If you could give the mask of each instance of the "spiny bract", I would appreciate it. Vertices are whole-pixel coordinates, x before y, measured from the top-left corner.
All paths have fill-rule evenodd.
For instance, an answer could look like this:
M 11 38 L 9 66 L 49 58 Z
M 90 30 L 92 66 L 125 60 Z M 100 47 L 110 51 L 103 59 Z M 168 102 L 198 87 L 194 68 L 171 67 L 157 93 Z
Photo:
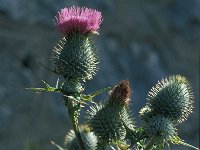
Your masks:
M 92 79 L 93 75 L 95 75 L 98 68 L 99 58 L 96 51 L 93 40 L 91 36 L 92 35 L 82 35 L 78 33 L 73 33 L 65 37 L 54 47 L 52 55 L 52 59 L 55 66 L 55 68 L 54 72 L 63 76 L 68 79 L 83 80 Z
M 148 95 L 148 106 L 154 114 L 164 115 L 162 116 L 168 117 L 172 120 L 178 123 L 182 122 L 187 119 L 188 115 L 192 112 L 193 106 L 193 95 L 191 91 L 191 87 L 185 77 L 178 75 L 174 76 L 171 76 L 167 79 L 159 81 L 158 82 L 150 91 Z

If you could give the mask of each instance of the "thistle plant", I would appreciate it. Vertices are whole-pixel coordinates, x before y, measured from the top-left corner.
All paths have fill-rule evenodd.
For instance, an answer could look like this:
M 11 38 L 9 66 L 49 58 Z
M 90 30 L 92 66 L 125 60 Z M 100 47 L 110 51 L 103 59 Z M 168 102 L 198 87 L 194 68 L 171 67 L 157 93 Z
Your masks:
M 128 80 L 123 80 L 113 87 L 109 87 L 98 90 L 90 94 L 84 94 L 84 83 L 94 77 L 98 69 L 99 59 L 98 53 L 92 36 L 98 35 L 98 31 L 102 22 L 102 15 L 99 11 L 84 7 L 72 7 L 61 9 L 55 19 L 55 27 L 61 32 L 62 37 L 54 47 L 52 51 L 51 59 L 54 67 L 53 69 L 47 69 L 63 77 L 61 81 L 57 80 L 56 86 L 51 86 L 43 81 L 45 86 L 42 88 L 28 88 L 39 93 L 44 92 L 56 92 L 61 94 L 73 126 L 73 129 L 68 132 L 65 138 L 64 146 L 59 146 L 54 141 L 50 142 L 60 150 L 103 150 L 107 149 L 126 150 L 130 149 L 143 150 L 162 150 L 166 145 L 175 144 L 179 144 L 187 146 L 194 149 L 199 149 L 184 142 L 178 135 L 178 125 L 187 119 L 193 108 L 193 96 L 191 87 L 187 79 L 180 75 L 173 75 L 158 82 L 150 91 L 147 98 L 147 104 L 139 111 L 142 122 L 141 128 L 136 126 L 131 112 L 131 88 Z M 97 103 L 93 100 L 96 95 L 108 91 L 108 97 L 104 102 Z M 82 125 L 79 124 L 80 111 L 87 111 L 86 124 Z M 86 105 L 92 105 L 87 109 L 81 109 Z

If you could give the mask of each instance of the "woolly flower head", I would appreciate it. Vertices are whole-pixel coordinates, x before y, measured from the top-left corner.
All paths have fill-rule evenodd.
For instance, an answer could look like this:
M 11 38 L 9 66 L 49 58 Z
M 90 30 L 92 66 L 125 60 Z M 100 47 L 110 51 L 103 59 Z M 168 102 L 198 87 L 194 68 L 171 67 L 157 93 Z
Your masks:
M 99 28 L 102 21 L 102 17 L 101 12 L 100 12 L 96 10 L 84 7 L 77 7 L 73 6 L 73 7 L 61 9 L 57 16 L 56 15 L 56 19 L 55 23 L 58 28 L 62 34 L 67 35 L 71 33 L 72 32 L 78 32 L 82 34 L 89 33 L 97 33 L 97 31 Z

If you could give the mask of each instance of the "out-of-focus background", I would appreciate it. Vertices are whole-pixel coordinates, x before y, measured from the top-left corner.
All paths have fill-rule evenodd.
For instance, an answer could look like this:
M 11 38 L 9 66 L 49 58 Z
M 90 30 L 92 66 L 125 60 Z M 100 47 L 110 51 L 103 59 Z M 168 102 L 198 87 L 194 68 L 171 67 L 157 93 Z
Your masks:
M 93 80 L 87 82 L 86 93 L 105 87 L 114 85 L 124 79 L 129 79 L 131 84 L 132 91 L 132 105 L 133 115 L 139 126 L 140 120 L 138 116 L 138 112 L 145 104 L 148 91 L 157 81 L 172 74 L 178 74 L 185 75 L 190 81 L 194 91 L 195 99 L 195 104 L 194 113 L 190 116 L 188 120 L 179 126 L 179 133 L 181 137 L 189 143 L 195 146 L 199 147 L 199 60 L 200 38 L 200 0 L 90 0 L 29 0 L 0 0 L 0 150 L 53 150 L 55 149 L 48 141 L 53 140 L 62 145 L 64 136 L 71 126 L 61 97 L 56 94 L 46 93 L 38 95 L 31 91 L 24 90 L 27 87 L 39 87 L 43 86 L 41 80 L 47 81 L 50 85 L 54 85 L 58 76 L 44 69 L 37 61 L 38 60 L 50 67 L 52 66 L 49 59 L 53 45 L 62 37 L 54 27 L 53 18 L 61 8 L 68 7 L 73 5 L 90 7 L 102 11 L 104 20 L 100 30 L 100 35 L 95 38 L 97 47 L 99 49 L 101 61 L 100 70 Z M 174 150 L 188 150 L 188 148 L 182 146 L 171 148 Z M 97 98 L 97 100 L 107 99 L 105 94 Z

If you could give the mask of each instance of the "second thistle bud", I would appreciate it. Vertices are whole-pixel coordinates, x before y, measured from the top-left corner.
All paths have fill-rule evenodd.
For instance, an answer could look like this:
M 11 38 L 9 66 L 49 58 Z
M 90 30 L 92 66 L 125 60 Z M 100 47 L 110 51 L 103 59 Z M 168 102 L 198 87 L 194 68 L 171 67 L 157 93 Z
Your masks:
M 151 116 L 153 117 L 149 118 L 143 122 L 144 128 L 148 137 L 154 137 L 155 139 L 155 143 L 157 143 L 165 141 L 167 142 L 169 140 L 174 136 L 176 135 L 176 130 L 173 123 L 172 122 L 169 118 L 166 118 L 162 116 Z
M 92 129 L 94 133 L 98 138 L 98 144 L 102 146 L 102 145 L 106 146 L 107 144 L 125 139 L 127 132 L 126 128 L 130 128 L 133 127 L 133 122 L 131 118 L 128 110 L 128 106 L 130 99 L 130 92 L 129 81 L 125 80 L 116 85 L 110 93 L 107 103 L 103 105 L 104 104 L 96 104 L 95 106 L 91 107 L 90 111 L 88 111 L 89 119 L 89 124 Z
M 148 97 L 148 106 L 152 111 L 155 114 L 161 115 L 165 117 L 167 117 L 174 121 L 178 123 L 182 122 L 187 119 L 188 115 L 192 112 L 193 104 L 193 96 L 191 91 L 191 87 L 185 77 L 178 75 L 174 76 L 170 76 L 169 78 L 157 83 L 150 91 Z

